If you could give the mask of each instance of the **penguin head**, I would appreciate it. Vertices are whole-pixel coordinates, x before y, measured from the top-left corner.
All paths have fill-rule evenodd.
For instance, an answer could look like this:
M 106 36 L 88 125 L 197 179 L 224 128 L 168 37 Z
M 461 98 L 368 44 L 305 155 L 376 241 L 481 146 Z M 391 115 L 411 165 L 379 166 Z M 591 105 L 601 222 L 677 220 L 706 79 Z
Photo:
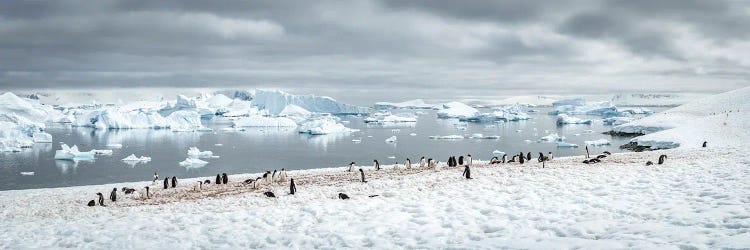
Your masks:
M 113 191 L 117 191 L 117 188 L 114 188 Z
M 102 193 L 95 193 L 99 196 L 102 196 Z

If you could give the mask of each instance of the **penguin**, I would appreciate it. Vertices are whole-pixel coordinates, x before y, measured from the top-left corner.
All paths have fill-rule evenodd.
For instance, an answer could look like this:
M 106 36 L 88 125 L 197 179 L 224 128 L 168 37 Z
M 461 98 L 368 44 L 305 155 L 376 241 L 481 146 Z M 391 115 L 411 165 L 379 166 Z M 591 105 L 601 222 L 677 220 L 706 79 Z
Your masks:
M 451 167 L 457 167 L 458 165 L 457 160 L 455 156 L 452 156 L 449 158 L 450 162 L 448 162 L 448 166 Z
M 265 181 L 267 181 L 268 177 L 268 176 L 270 173 L 269 171 L 265 171 L 267 172 L 262 175 L 262 179 Z
M 270 171 L 266 171 L 266 174 L 264 174 L 265 180 L 266 183 L 268 184 L 272 184 L 272 175 Z
M 608 156 L 604 154 L 600 154 L 602 155 L 598 155 L 596 158 L 596 159 L 600 159 L 605 158 Z
M 519 155 L 519 162 L 520 164 L 524 164 L 525 160 L 524 154 L 521 152 Z
M 427 160 L 428 164 L 428 168 L 434 168 L 435 166 L 434 167 L 434 163 L 432 159 L 433 158 L 430 158 Z
M 465 169 L 462 174 L 462 176 L 463 176 L 467 179 L 472 179 L 470 175 L 470 167 L 471 166 L 467 165 L 466 164 Z
M 151 189 L 147 186 L 145 187 L 146 191 L 146 198 L 149 199 L 150 198 L 149 189 Z
M 380 170 L 380 165 L 378 161 L 378 160 L 375 159 L 374 162 L 374 168 L 377 172 L 378 171 Z
M 458 160 L 458 164 L 459 166 L 463 166 L 464 164 L 464 156 L 459 156 Z
M 542 152 L 539 152 L 539 156 L 537 160 L 539 161 L 537 162 L 543 162 L 544 160 L 544 156 Z
M 215 184 L 217 185 L 221 184 L 221 177 L 218 173 L 215 179 Z
M 92 207 L 96 205 L 95 200 L 90 200 L 87 204 L 87 206 Z
M 349 197 L 349 196 L 343 193 L 339 193 L 338 195 L 339 199 L 345 200 L 350 198 Z
M 207 179 L 207 180 L 204 181 L 204 184 L 210 184 L 211 182 L 211 181 Z
M 492 157 L 490 161 L 490 164 L 496 164 L 500 163 L 500 159 L 499 161 L 498 157 Z
M 199 183 L 198 188 L 198 190 L 202 190 L 202 186 L 203 182 L 201 181 L 196 181 Z
M 252 184 L 254 180 L 255 179 L 250 178 L 252 179 L 247 179 L 242 182 L 245 184 Z
M 646 162 L 646 166 L 650 166 L 654 164 L 652 163 L 654 162 L 648 161 Z
M 261 177 L 257 177 L 254 183 L 254 184 L 253 188 L 257 190 L 257 189 L 261 188 L 261 179 L 262 179 Z
M 548 152 L 548 160 L 546 161 L 550 161 L 553 160 L 554 157 L 553 156 L 552 152 Z
M 296 184 L 295 186 L 294 180 L 292 177 L 290 180 L 290 195 L 294 195 L 296 192 Z
M 157 172 L 155 170 L 154 175 L 153 182 L 151 183 L 155 184 L 158 179 L 159 181 L 159 177 Z
M 411 169 L 411 162 L 409 158 L 407 158 L 406 161 L 405 165 L 406 169 Z
M 366 179 L 365 181 L 365 176 L 364 172 L 362 168 L 359 169 L 359 170 L 361 177 L 361 182 L 363 183 L 367 183 Z
M 425 168 L 427 164 L 425 160 L 425 158 L 423 155 L 420 160 L 420 168 Z
M 172 179 L 172 188 L 176 188 L 177 184 L 177 180 L 176 176 L 173 176 Z
M 587 164 L 589 164 L 589 160 L 587 159 L 586 159 L 582 161 L 582 163 Z
M 703 148 L 706 148 L 707 146 L 707 141 L 704 141 L 702 145 Z
M 471 166 L 472 164 L 472 156 L 469 154 L 467 154 L 466 163 L 467 166 Z
M 514 155 L 511 159 L 512 160 L 507 161 L 507 163 L 513 163 L 517 161 L 516 158 L 517 160 L 518 155 Z M 507 158 L 507 155 L 504 157 Z
M 278 180 L 277 178 L 278 178 L 277 174 L 277 170 L 274 170 L 271 176 L 272 176 L 271 180 L 274 182 Z
M 502 163 L 506 163 L 508 162 L 507 155 L 508 154 L 504 154 L 502 157 Z
M 114 188 L 111 193 L 110 195 L 110 199 L 112 202 L 116 202 L 116 198 L 117 200 L 116 196 L 117 188 Z
M 228 177 L 226 173 L 222 173 L 222 184 L 227 184 L 228 182 Z
M 98 204 L 101 206 L 105 206 L 104 203 L 104 199 L 102 193 L 96 193 L 98 196 Z
M 526 157 L 527 159 L 525 160 L 530 161 L 531 161 L 531 154 L 532 153 L 528 152 Z
M 134 192 L 135 190 L 135 189 L 124 187 L 120 190 L 126 194 L 130 194 Z
M 603 154 L 607 155 L 611 155 L 612 153 L 608 151 L 603 151 Z
M 667 156 L 663 154 L 661 155 L 660 156 L 658 160 L 658 164 L 661 165 L 664 163 L 667 158 Z
M 281 182 L 285 182 L 287 178 L 287 174 L 284 168 L 282 168 L 282 170 L 280 172 L 279 177 L 279 181 Z
M 269 191 L 265 191 L 267 192 L 264 192 L 264 195 L 269 198 L 274 198 L 276 197 L 273 192 Z
M 168 187 L 169 182 L 169 178 L 167 177 L 165 177 L 163 185 L 164 189 L 167 189 Z
M 355 166 L 355 162 L 351 162 L 349 165 L 348 172 L 351 172 L 353 167 Z
M 585 146 L 586 153 L 586 157 L 587 159 L 590 158 L 588 146 Z

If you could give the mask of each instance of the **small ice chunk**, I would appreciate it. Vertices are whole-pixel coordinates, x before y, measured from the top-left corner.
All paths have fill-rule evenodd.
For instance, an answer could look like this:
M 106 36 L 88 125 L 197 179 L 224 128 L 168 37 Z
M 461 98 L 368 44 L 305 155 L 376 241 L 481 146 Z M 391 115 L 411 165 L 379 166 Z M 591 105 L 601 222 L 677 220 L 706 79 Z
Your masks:
M 183 161 L 179 163 L 180 166 L 188 168 L 200 168 L 205 166 L 208 162 L 195 158 L 188 157 Z
M 352 142 L 357 143 L 361 143 L 362 140 L 360 139 L 352 139 Z
M 505 153 L 505 152 L 500 151 L 498 150 L 494 150 L 492 153 L 492 155 L 496 157 L 500 157 L 506 154 Z
M 391 159 L 395 159 L 397 157 L 393 156 L 388 156 L 387 158 Z
M 427 138 L 432 139 L 437 139 L 452 140 L 456 140 L 463 139 L 465 138 L 461 135 L 445 135 L 447 136 L 433 135 L 435 136 L 430 136 Z
M 218 143 L 213 145 L 218 146 L 219 146 L 219 147 L 224 145 L 220 143 Z
M 189 157 L 194 158 L 209 158 L 213 156 L 213 152 L 211 151 L 201 151 L 196 147 L 190 147 L 187 154 L 188 154 Z
M 415 133 L 411 133 L 408 135 L 413 136 L 417 136 L 417 134 Z
M 601 146 L 610 145 L 611 143 L 606 139 L 601 139 L 597 140 L 591 141 L 587 141 L 583 142 L 587 145 L 596 146 Z
M 35 175 L 35 172 L 20 172 L 21 175 L 27 176 L 31 176 Z
M 565 142 L 558 142 L 557 145 L 557 147 L 568 148 L 575 148 L 580 147 L 576 144 Z
M 113 151 L 111 150 L 105 149 L 107 150 L 99 150 L 95 149 L 90 151 L 96 155 L 112 155 Z
M 129 162 L 143 162 L 143 163 L 151 161 L 151 158 L 145 156 L 137 157 L 133 154 L 132 154 L 127 157 L 122 159 L 122 161 Z
M 397 142 L 397 138 L 396 136 L 392 136 L 388 138 L 384 141 L 387 143 L 395 143 Z
M 111 143 L 106 145 L 107 148 L 111 148 L 118 149 L 123 147 L 123 145 L 119 143 Z

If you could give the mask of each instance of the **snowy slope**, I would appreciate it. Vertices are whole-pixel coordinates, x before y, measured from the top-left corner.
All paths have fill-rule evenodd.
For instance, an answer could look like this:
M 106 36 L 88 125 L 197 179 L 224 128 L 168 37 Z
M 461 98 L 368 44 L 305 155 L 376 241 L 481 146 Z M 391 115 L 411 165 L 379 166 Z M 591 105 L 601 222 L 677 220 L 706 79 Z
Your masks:
M 648 146 L 654 149 L 681 147 L 700 147 L 705 140 L 711 145 L 734 145 L 742 141 L 750 141 L 750 136 L 747 132 L 750 128 L 750 117 L 747 113 L 750 109 L 750 87 L 747 87 L 697 100 L 669 110 L 625 124 L 614 127 L 613 131 L 621 133 L 639 133 L 647 135 L 637 137 L 631 140 L 641 146 Z
M 230 175 L 230 185 L 207 185 L 201 192 L 193 191 L 195 180 L 180 180 L 178 189 L 161 190 L 158 182 L 151 190 L 154 197 L 147 201 L 127 198 L 119 191 L 117 205 L 107 201 L 108 207 L 86 207 L 85 203 L 98 191 L 108 195 L 111 188 L 127 186 L 142 190 L 149 182 L 0 192 L 0 249 L 46 248 L 149 249 L 225 249 L 229 248 L 302 249 L 322 248 L 431 249 L 457 248 L 480 249 L 677 249 L 747 248 L 750 243 L 750 206 L 746 191 L 750 189 L 749 158 L 742 147 L 731 148 L 683 149 L 654 152 L 614 154 L 596 166 L 580 164 L 582 157 L 556 158 L 543 169 L 537 161 L 524 165 L 512 164 L 472 168 L 473 181 L 461 178 L 461 168 L 445 169 L 439 172 L 428 170 L 383 170 L 376 172 L 366 167 L 369 183 L 359 183 L 356 175 L 339 168 L 288 172 L 297 183 L 298 193 L 292 196 L 286 194 L 286 183 L 270 187 L 280 198 L 265 198 L 260 191 L 253 191 L 239 182 L 258 175 Z M 646 167 L 643 162 L 656 159 L 661 152 L 670 155 L 665 165 Z M 340 200 L 335 197 L 341 191 L 351 196 L 351 200 Z
M 619 94 L 613 95 L 610 101 L 613 104 L 619 106 L 662 106 L 666 107 L 671 106 L 677 106 L 705 96 L 698 94 L 687 94 L 689 93 L 681 94 L 667 93 L 663 94 L 655 93 L 632 93 L 628 94 Z
M 294 95 L 276 90 L 272 91 L 262 90 L 256 90 L 252 103 L 262 109 L 266 109 L 273 115 L 277 115 L 288 105 L 293 104 L 312 112 L 339 114 L 364 114 L 369 113 L 369 108 L 357 106 L 341 103 L 330 97 L 309 95 Z

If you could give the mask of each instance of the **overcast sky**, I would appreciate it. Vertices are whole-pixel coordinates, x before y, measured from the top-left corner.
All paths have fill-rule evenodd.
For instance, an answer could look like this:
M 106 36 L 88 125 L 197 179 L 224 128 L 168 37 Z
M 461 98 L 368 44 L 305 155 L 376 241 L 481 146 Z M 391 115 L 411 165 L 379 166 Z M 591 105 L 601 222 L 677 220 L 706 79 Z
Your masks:
M 98 89 L 116 87 L 280 88 L 299 93 L 360 96 L 375 95 L 384 100 L 506 95 L 636 92 L 720 92 L 750 85 L 750 1 L 694 0 L 644 1 L 494 1 L 488 0 L 296 1 L 16 1 L 0 1 L 0 90 L 62 88 Z

